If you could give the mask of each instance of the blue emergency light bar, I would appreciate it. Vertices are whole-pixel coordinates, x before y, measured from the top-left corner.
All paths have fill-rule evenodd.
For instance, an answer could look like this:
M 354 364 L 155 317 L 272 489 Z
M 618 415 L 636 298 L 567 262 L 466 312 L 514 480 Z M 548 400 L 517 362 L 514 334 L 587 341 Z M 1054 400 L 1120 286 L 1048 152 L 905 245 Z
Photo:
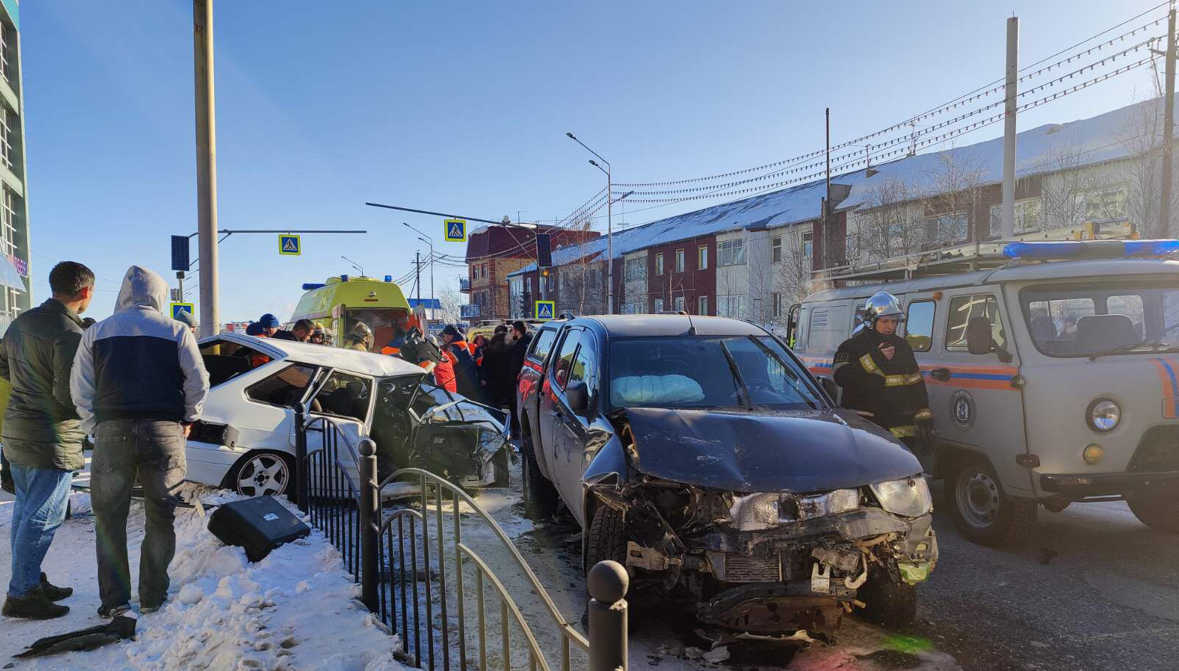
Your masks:
M 1122 258 L 1157 257 L 1179 254 L 1179 240 L 1169 239 L 1156 239 L 1152 240 L 1108 240 L 1037 242 L 1013 242 L 1004 246 L 1003 255 L 1015 259 L 1099 259 Z
M 392 283 L 393 279 L 391 275 L 385 275 L 383 280 L 387 283 Z
M 304 283 L 301 288 L 306 291 L 314 290 L 326 286 L 322 283 Z

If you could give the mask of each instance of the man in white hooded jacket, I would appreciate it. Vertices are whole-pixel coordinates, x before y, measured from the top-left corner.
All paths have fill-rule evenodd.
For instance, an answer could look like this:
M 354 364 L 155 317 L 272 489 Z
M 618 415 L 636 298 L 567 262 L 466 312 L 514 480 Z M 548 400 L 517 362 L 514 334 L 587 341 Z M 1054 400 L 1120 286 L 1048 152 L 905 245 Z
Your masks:
M 198 419 L 210 385 L 195 337 L 187 326 L 163 314 L 168 288 L 164 278 L 145 268 L 132 265 L 126 273 L 113 315 L 85 331 L 76 355 L 70 378 L 71 394 L 81 420 L 82 429 L 95 438 L 91 470 L 91 500 L 95 521 L 99 588 L 102 605 L 98 612 L 105 617 L 117 615 L 130 608 L 131 588 L 127 554 L 126 525 L 132 489 L 137 477 L 144 491 L 145 529 L 139 572 L 140 612 L 156 611 L 165 600 L 169 584 L 167 568 L 175 552 L 174 510 L 178 501 L 174 493 L 186 474 L 185 447 L 190 426 Z

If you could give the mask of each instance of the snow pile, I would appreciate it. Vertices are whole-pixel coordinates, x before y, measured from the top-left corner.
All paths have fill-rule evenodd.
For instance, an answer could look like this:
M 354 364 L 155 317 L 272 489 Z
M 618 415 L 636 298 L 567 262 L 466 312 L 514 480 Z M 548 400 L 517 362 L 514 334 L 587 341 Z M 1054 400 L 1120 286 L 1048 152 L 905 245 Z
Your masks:
M 367 610 L 354 600 L 360 591 L 345 572 L 339 555 L 317 531 L 312 537 L 280 547 L 258 564 L 249 564 L 241 548 L 224 546 L 205 529 L 206 519 L 193 510 L 178 516 L 177 554 L 170 568 L 175 595 L 161 611 L 140 617 L 140 634 L 123 648 L 127 659 L 135 669 L 287 669 L 368 671 L 401 669 L 391 656 L 397 641 L 376 626 Z
M 392 657 L 399 640 L 386 632 L 357 600 L 359 588 L 345 571 L 339 554 L 316 529 L 310 537 L 279 547 L 261 562 L 250 564 L 241 548 L 225 546 L 206 530 L 207 518 L 198 507 L 177 509 L 177 551 L 169 571 L 172 583 L 166 605 L 156 613 L 140 614 L 136 639 L 94 650 L 22 661 L 15 667 L 23 671 L 78 671 L 91 669 L 173 671 L 196 669 L 235 670 L 400 671 L 404 668 Z M 70 553 L 72 570 L 52 569 L 61 582 L 73 585 L 81 591 L 65 603 L 73 609 L 66 619 L 41 623 L 4 620 L 0 642 L 10 655 L 37 638 L 101 624 L 97 613 L 92 521 L 83 514 L 60 528 L 53 549 Z M 133 545 L 143 539 L 141 503 L 135 502 L 128 536 Z M 238 498 L 226 492 L 192 492 L 207 506 Z M 131 547 L 131 576 L 137 576 L 138 547 Z M 75 510 L 86 509 L 85 495 L 74 494 Z M 0 519 L 12 503 L 0 499 Z

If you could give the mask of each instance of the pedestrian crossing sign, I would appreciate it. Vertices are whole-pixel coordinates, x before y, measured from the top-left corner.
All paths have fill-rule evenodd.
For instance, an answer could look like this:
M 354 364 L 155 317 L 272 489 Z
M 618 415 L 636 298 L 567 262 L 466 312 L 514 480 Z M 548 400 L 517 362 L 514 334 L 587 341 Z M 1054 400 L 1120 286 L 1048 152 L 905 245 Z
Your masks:
M 465 242 L 467 238 L 466 235 L 466 220 L 460 219 L 446 219 L 444 222 L 444 240 L 450 242 Z
M 538 300 L 535 304 L 535 318 L 541 320 L 550 320 L 554 318 L 555 310 L 555 301 L 550 301 Z
M 301 243 L 299 235 L 287 234 L 279 234 L 279 251 L 280 255 L 290 255 L 297 256 L 301 255 Z
M 192 303 L 178 302 L 172 302 L 170 305 L 170 312 L 172 319 L 178 319 L 181 311 L 186 311 L 191 315 L 195 315 L 194 304 Z

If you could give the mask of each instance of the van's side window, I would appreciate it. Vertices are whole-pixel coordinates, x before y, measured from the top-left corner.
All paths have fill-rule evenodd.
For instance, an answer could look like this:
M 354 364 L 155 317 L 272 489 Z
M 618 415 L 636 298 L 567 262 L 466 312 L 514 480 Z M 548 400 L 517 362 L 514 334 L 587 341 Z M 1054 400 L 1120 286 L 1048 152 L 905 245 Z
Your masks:
M 998 303 L 994 296 L 989 294 L 972 294 L 974 295 L 956 296 L 950 300 L 947 322 L 946 349 L 950 351 L 967 351 L 966 333 L 968 324 L 972 318 L 984 317 L 991 323 L 992 338 L 999 349 L 1006 349 L 1006 336 L 999 312 Z
M 905 337 L 913 350 L 922 352 L 929 351 L 931 347 L 936 302 L 929 300 L 911 302 L 908 306 L 905 323 Z

